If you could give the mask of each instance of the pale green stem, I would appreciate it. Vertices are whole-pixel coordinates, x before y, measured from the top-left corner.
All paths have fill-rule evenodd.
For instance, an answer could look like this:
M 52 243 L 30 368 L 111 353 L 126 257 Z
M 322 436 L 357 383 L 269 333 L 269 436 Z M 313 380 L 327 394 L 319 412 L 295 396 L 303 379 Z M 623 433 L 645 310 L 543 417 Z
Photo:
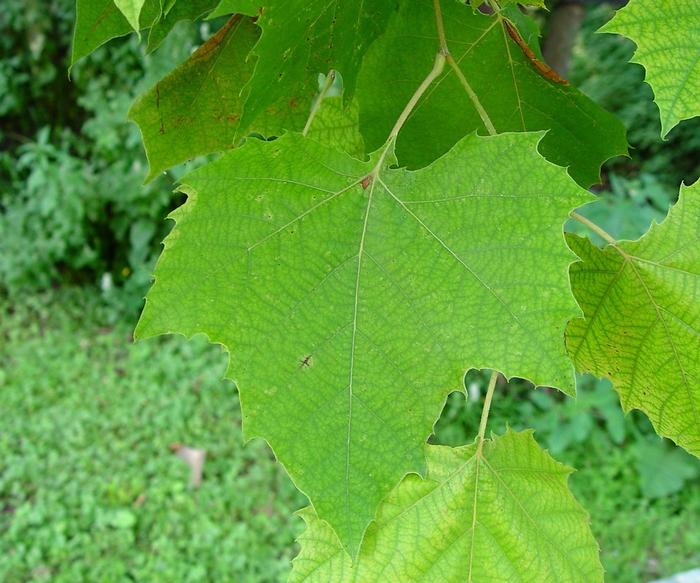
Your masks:
M 336 76 L 335 70 L 331 70 L 327 76 L 324 85 L 319 94 L 314 101 L 308 119 L 302 132 L 302 136 L 306 136 L 316 115 L 318 112 L 326 95 L 334 83 Z
M 448 47 L 441 8 L 440 0 L 433 0 L 439 42 L 440 44 L 440 52 L 445 55 L 446 61 L 454 71 L 487 130 L 490 135 L 496 135 L 497 132 L 486 110 L 483 106 L 480 100 L 466 78 L 459 65 L 450 52 Z
M 474 91 L 461 70 L 458 64 L 455 60 L 452 55 L 448 53 L 447 58 L 447 63 L 451 66 L 461 83 L 488 132 L 492 136 L 498 134 L 488 114 Z
M 477 441 L 478 440 L 476 456 L 480 457 L 482 452 L 485 439 L 486 428 L 490 411 L 492 401 L 499 373 L 495 370 L 493 370 L 490 378 L 488 387 L 482 411 Z
M 420 99 L 437 77 L 442 73 L 445 63 L 445 57 L 441 52 L 436 55 L 434 64 L 432 69 L 416 90 L 399 117 L 391 131 L 387 140 L 386 145 L 379 159 L 377 164 L 370 175 L 376 176 L 382 167 L 386 156 L 394 143 L 400 131 Z
M 617 247 L 617 242 L 612 236 L 599 226 L 584 216 L 576 212 L 572 211 L 570 214 L 570 217 L 579 222 L 585 226 L 589 229 L 597 234 L 602 238 L 608 243 L 616 247 Z

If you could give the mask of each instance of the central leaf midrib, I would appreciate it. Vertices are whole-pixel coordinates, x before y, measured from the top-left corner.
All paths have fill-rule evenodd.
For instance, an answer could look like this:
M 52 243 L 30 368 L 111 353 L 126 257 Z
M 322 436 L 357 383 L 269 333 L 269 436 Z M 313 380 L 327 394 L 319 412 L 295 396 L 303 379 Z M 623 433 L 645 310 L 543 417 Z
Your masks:
M 364 214 L 363 226 L 358 247 L 357 260 L 358 261 L 355 284 L 352 324 L 351 348 L 349 368 L 348 395 L 348 417 L 346 447 L 346 463 L 345 480 L 346 494 L 345 498 L 346 514 L 349 520 L 350 513 L 349 501 L 350 499 L 349 484 L 350 466 L 352 423 L 353 401 L 353 379 L 358 326 L 357 326 L 362 264 L 364 253 L 364 248 L 372 203 L 372 199 L 376 181 L 372 180 L 370 185 L 367 202 Z M 349 521 L 346 524 L 349 538 L 352 539 L 352 528 Z

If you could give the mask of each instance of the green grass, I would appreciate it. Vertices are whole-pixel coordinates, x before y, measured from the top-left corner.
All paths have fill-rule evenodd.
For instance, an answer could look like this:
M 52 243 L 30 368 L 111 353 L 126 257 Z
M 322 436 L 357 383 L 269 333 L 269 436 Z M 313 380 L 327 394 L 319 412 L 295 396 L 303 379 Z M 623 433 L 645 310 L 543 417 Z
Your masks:
M 297 549 L 293 540 L 302 528 L 301 520 L 291 514 L 305 503 L 263 442 L 243 443 L 237 394 L 234 385 L 222 380 L 226 355 L 200 338 L 190 341 L 175 337 L 132 344 L 128 323 L 106 328 L 107 316 L 92 295 L 74 289 L 28 298 L 20 305 L 4 306 L 0 327 L 0 576 L 2 583 L 33 581 L 70 582 L 208 582 L 263 583 L 285 580 Z M 617 403 L 609 388 L 599 386 L 583 391 L 578 401 L 563 400 L 555 391 L 532 391 L 520 382 L 498 389 L 489 426 L 495 431 L 534 425 L 537 438 L 561 460 L 580 469 L 570 479 L 575 494 L 589 511 L 610 583 L 641 583 L 700 565 L 700 480 L 692 478 L 671 494 L 654 498 L 645 496 L 639 472 L 638 444 L 665 446 L 650 434 L 647 422 L 637 414 L 621 420 L 615 414 Z M 435 441 L 457 445 L 470 441 L 477 431 L 481 401 L 465 403 L 462 395 L 452 395 L 436 429 Z M 207 449 L 208 455 L 201 488 L 188 487 L 189 469 L 170 450 L 174 442 Z
M 83 293 L 65 293 L 50 303 L 39 297 L 3 317 L 0 326 L 0 408 L 2 415 L 0 441 L 0 581 L 103 582 L 139 581 L 158 582 L 266 582 L 285 580 L 295 548 L 294 541 L 303 524 L 291 513 L 305 504 L 263 442 L 243 443 L 237 392 L 231 383 L 222 381 L 226 355 L 202 340 L 188 342 L 180 337 L 132 344 L 128 327 L 100 328 L 98 310 Z M 176 442 L 208 450 L 202 486 L 195 491 L 188 487 L 189 469 L 168 447 Z

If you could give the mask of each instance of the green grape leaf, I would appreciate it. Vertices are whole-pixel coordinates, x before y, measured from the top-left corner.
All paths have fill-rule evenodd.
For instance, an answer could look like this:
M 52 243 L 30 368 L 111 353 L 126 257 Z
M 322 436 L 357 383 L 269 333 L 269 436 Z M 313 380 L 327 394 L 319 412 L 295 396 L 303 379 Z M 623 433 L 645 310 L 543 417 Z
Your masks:
M 150 52 L 158 48 L 176 24 L 181 21 L 195 21 L 201 18 L 212 10 L 217 5 L 217 0 L 180 0 L 175 3 L 167 13 L 163 13 L 161 17 L 153 24 L 149 33 L 148 40 L 147 52 Z
M 134 29 L 122 12 L 118 9 L 113 0 L 76 0 L 76 22 L 74 32 L 71 59 L 71 67 L 80 59 L 88 55 L 101 45 L 112 39 L 132 33 Z M 146 0 L 140 13 L 140 29 L 147 28 L 160 16 L 161 8 L 159 0 Z
M 466 369 L 489 367 L 573 394 L 573 369 L 562 340 L 567 321 L 579 314 L 567 277 L 572 256 L 563 239 L 562 225 L 570 211 L 593 198 L 560 168 L 549 163 L 536 152 L 541 135 L 521 133 L 488 137 L 468 136 L 434 164 L 419 171 L 384 168 L 372 181 L 368 176 L 378 161 L 364 162 L 293 133 L 270 142 L 251 139 L 182 179 L 188 202 L 171 215 L 177 224 L 167 238 L 136 334 L 139 338 L 173 332 L 190 336 L 201 332 L 230 351 L 229 376 L 240 389 L 246 436 L 266 438 L 298 487 L 309 496 L 320 517 L 329 522 L 351 554 L 355 554 L 380 501 L 406 473 L 423 470 L 423 444 L 449 393 L 462 388 Z
M 554 82 L 542 76 L 516 43 L 511 39 L 498 19 L 478 13 L 454 1 L 445 1 L 443 7 L 447 37 L 451 52 L 488 113 L 497 131 L 550 130 L 540 145 L 542 154 L 554 163 L 569 167 L 569 172 L 583 187 L 598 182 L 601 162 L 627 151 L 624 126 L 617 119 L 572 87 Z M 358 80 L 357 94 L 360 104 L 360 123 L 368 151 L 380 147 L 392 124 L 422 79 L 423 71 L 429 69 L 438 44 L 431 1 L 404 2 L 382 37 L 375 42 L 366 55 Z M 396 153 L 400 162 L 411 168 L 423 167 L 445 152 L 464 135 L 475 130 L 485 131 L 482 122 L 453 70 L 447 66 L 443 75 L 425 95 L 404 127 L 398 140 Z
M 250 92 L 242 121 L 243 127 L 248 127 L 272 106 L 286 129 L 301 129 L 306 121 L 312 100 L 316 92 L 316 80 L 319 73 L 327 73 L 332 69 L 339 70 L 345 79 L 346 97 L 352 98 L 357 70 L 368 47 L 383 31 L 390 14 L 396 10 L 395 0 L 384 0 L 380 2 L 353 2 L 337 0 L 268 0 L 258 20 L 263 32 L 254 52 L 258 57 L 255 73 L 249 85 Z
M 221 0 L 212 12 L 207 18 L 211 19 L 230 14 L 242 14 L 250 16 L 256 16 L 260 13 L 263 2 L 263 0 Z
M 114 0 L 114 2 L 117 7 L 122 13 L 132 28 L 138 32 L 140 29 L 140 16 L 145 0 Z
M 254 63 L 247 60 L 247 56 L 259 37 L 259 30 L 249 17 L 234 16 L 186 61 L 136 100 L 129 113 L 130 119 L 139 125 L 150 166 L 149 180 L 153 178 L 165 169 L 195 157 L 232 147 L 236 141 L 245 98 L 240 91 L 252 74 Z
M 571 248 L 583 260 L 571 266 L 572 289 L 586 317 L 572 321 L 567 330 L 567 342 L 571 356 L 579 370 L 609 378 L 620 395 L 623 409 L 640 409 L 650 418 L 657 432 L 700 457 L 700 304 L 697 300 L 700 289 L 700 183 L 681 189 L 680 198 L 663 223 L 653 226 L 650 231 L 637 241 L 625 241 L 601 250 L 586 240 L 572 235 L 568 240 Z
M 670 130 L 683 120 L 700 115 L 700 45 L 698 41 L 700 29 L 700 0 L 693 0 L 660 2 L 656 0 L 631 0 L 627 6 L 619 10 L 613 19 L 601 28 L 602 32 L 620 34 L 632 40 L 638 46 L 632 61 L 641 65 L 646 69 L 646 79 L 654 93 L 654 100 L 660 110 L 662 137 L 666 136 Z
M 419 582 L 523 581 L 569 583 L 603 582 L 603 570 L 598 557 L 598 548 L 590 530 L 588 516 L 569 491 L 567 481 L 572 469 L 557 462 L 538 446 L 531 432 L 509 433 L 485 442 L 483 452 L 478 453 L 476 445 L 457 448 L 426 446 L 427 470 L 425 479 L 408 475 L 381 504 L 375 522 L 370 526 L 356 561 L 352 562 L 339 543 L 333 531 L 308 508 L 300 513 L 307 525 L 306 531 L 300 536 L 301 552 L 294 560 L 290 583 L 351 583 Z

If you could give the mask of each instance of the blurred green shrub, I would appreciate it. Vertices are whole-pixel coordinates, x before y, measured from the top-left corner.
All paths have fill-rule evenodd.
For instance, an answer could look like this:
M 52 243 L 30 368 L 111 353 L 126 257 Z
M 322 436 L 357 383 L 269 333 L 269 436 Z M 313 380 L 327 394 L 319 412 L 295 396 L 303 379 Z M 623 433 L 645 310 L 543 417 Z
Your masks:
M 165 175 L 145 186 L 146 162 L 137 128 L 126 121 L 126 114 L 133 97 L 186 58 L 201 32 L 190 25 L 179 27 L 156 53 L 145 57 L 136 38 L 120 39 L 74 67 L 71 81 L 67 75 L 74 7 L 72 0 L 55 0 L 49 3 L 20 0 L 8 0 L 0 14 L 3 30 L 10 31 L 0 39 L 4 57 L 0 59 L 0 142 L 0 290 L 11 296 L 57 283 L 74 282 L 100 285 L 107 301 L 119 312 L 138 310 L 149 281 L 151 268 L 169 224 L 163 218 L 182 198 L 172 194 L 173 178 Z M 108 49 L 111 58 L 102 58 Z

